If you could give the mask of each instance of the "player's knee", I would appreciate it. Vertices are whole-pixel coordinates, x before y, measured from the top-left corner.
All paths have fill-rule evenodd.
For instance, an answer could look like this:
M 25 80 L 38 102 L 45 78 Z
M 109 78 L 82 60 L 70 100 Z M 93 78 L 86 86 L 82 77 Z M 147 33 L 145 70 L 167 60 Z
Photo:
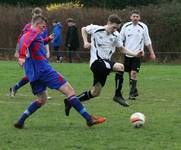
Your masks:
M 69 92 L 67 93 L 67 97 L 73 97 L 71 96 L 76 95 L 75 91 L 73 89 L 69 90 Z
M 137 72 L 135 71 L 131 71 L 131 76 L 133 79 L 136 78 Z
M 40 98 L 42 99 L 37 99 L 37 101 L 41 106 L 45 104 L 47 100 L 47 98 Z
M 91 95 L 94 97 L 98 97 L 100 95 L 100 91 L 98 90 L 93 90 L 92 92 L 91 90 Z
M 113 70 L 119 72 L 119 71 L 124 72 L 124 65 L 120 63 L 116 63 L 113 67 Z

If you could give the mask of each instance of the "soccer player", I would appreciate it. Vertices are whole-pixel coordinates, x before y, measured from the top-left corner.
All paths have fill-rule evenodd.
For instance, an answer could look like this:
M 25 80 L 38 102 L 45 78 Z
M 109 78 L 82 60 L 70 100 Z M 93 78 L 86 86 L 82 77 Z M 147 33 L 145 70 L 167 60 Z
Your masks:
M 29 83 L 28 78 L 27 80 L 26 74 L 25 76 L 20 79 L 22 80 L 20 80 L 15 84 L 17 85 L 15 85 L 9 89 L 10 93 L 10 96 L 13 97 L 14 97 L 17 91 L 22 87 L 28 83 Z M 26 24 L 23 29 L 21 34 L 19 35 L 18 40 L 16 47 L 16 50 L 14 55 L 17 59 L 19 56 L 19 45 L 20 39 L 22 36 L 24 34 L 30 30 L 31 28 L 31 22 L 27 24 Z M 37 7 L 33 9 L 32 12 L 32 17 L 38 15 L 42 15 L 43 12 L 41 8 Z M 45 27 L 42 32 L 41 35 L 43 38 L 44 40 L 48 35 L 48 31 L 47 27 Z M 50 54 L 49 50 L 49 46 L 47 42 L 45 45 L 46 49 L 46 57 L 49 58 Z M 51 98 L 50 96 L 49 99 Z
M 48 87 L 52 89 L 55 89 L 64 94 L 67 96 L 67 100 L 71 105 L 71 106 L 75 108 L 86 121 L 88 126 L 91 126 L 97 124 L 105 122 L 105 118 L 101 117 L 94 117 L 89 114 L 79 100 L 75 95 L 74 89 L 71 86 L 64 78 L 61 74 L 55 71 L 54 70 L 50 65 L 47 58 L 46 57 L 46 51 L 44 46 L 44 42 L 40 34 L 46 24 L 45 22 L 45 18 L 40 15 L 38 16 L 33 17 L 32 22 L 32 29 L 23 35 L 20 40 L 20 54 L 18 62 L 19 62 L 20 66 L 24 66 L 24 69 L 28 79 L 32 88 L 33 94 L 37 95 L 37 100 L 30 104 L 30 105 L 24 112 L 19 119 L 17 123 L 14 124 L 14 128 L 15 127 L 20 129 L 24 127 L 25 120 L 31 115 L 37 111 L 47 100 L 46 88 Z M 50 40 L 50 37 L 45 40 L 47 41 Z
M 57 61 L 55 62 L 60 63 L 61 63 L 63 59 L 63 57 L 61 55 L 60 51 L 60 47 L 62 44 L 62 24 L 56 20 L 53 20 L 52 25 L 53 25 L 53 29 L 52 33 L 54 33 L 55 37 L 52 41 L 53 49 L 55 52 L 57 59 Z
M 120 32 L 121 38 L 124 43 L 125 47 L 133 52 L 137 52 L 141 50 L 143 51 L 144 49 L 144 45 L 148 48 L 150 55 L 150 59 L 155 60 L 156 57 L 153 50 L 151 40 L 149 35 L 148 28 L 144 23 L 140 22 L 140 12 L 137 10 L 133 10 L 130 17 L 131 21 L 124 24 Z M 129 74 L 129 82 L 130 86 L 129 99 L 131 100 L 135 100 L 138 95 L 137 84 L 137 73 L 139 72 L 141 64 L 141 58 L 139 57 L 135 57 L 128 54 L 126 54 L 124 60 L 125 72 L 128 72 Z M 116 87 L 115 96 L 120 96 L 121 94 L 122 84 L 122 80 L 120 83 L 120 78 L 123 78 L 117 73 L 116 72 L 115 81 Z
M 83 93 L 78 96 L 79 100 L 81 101 L 85 101 L 98 96 L 100 95 L 102 88 L 105 85 L 106 79 L 110 72 L 116 72 L 120 75 L 120 79 L 124 80 L 123 79 L 124 65 L 120 63 L 111 61 L 111 57 L 114 52 L 116 48 L 116 47 L 124 53 L 134 56 L 138 56 L 142 53 L 141 51 L 136 53 L 130 51 L 123 47 L 123 44 L 120 38 L 119 33 L 117 30 L 120 26 L 121 21 L 119 17 L 114 14 L 109 16 L 108 20 L 107 25 L 103 26 L 93 25 L 92 24 L 82 28 L 82 35 L 84 44 L 84 48 L 90 48 L 90 68 L 93 74 L 93 86 L 91 90 L 83 92 Z M 130 105 L 123 99 L 115 97 L 114 101 L 124 106 L 128 107 Z M 68 117 L 70 109 L 71 108 L 67 101 L 65 99 L 65 112 Z M 88 34 L 92 35 L 91 36 L 91 43 L 88 42 Z

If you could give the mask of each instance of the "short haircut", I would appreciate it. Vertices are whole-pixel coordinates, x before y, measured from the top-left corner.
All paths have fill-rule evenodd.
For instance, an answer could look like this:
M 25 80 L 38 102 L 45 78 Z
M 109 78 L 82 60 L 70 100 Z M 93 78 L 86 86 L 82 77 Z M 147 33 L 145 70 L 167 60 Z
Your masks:
M 130 15 L 135 14 L 139 15 L 140 17 L 141 13 L 139 10 L 135 9 L 131 11 L 130 14 Z
M 113 14 L 108 17 L 108 21 L 112 23 L 121 24 L 121 19 L 117 14 Z
M 58 21 L 57 20 L 53 20 L 52 23 L 58 23 Z
M 36 15 L 32 17 L 32 21 L 33 25 L 35 23 L 44 23 L 45 22 L 46 23 L 47 22 L 46 18 L 42 15 Z
M 65 21 L 68 23 L 70 22 L 75 23 L 75 20 L 73 18 L 69 18 Z
M 32 11 L 32 15 L 38 15 L 43 13 L 42 9 L 39 7 L 35 7 Z

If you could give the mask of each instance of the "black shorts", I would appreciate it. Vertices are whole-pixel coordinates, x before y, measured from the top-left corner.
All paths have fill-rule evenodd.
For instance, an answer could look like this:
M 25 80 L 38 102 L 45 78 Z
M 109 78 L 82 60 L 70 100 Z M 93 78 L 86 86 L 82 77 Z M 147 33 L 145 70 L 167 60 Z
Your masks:
M 112 70 L 113 69 L 113 65 L 116 63 L 109 60 L 105 60 L 99 59 L 97 60 L 96 60 L 92 63 L 91 68 L 92 73 L 93 71 L 93 78 L 94 78 L 93 82 L 93 86 L 97 85 L 95 84 L 99 82 L 100 82 L 100 83 L 102 86 L 102 88 L 105 84 L 107 77 Z
M 134 71 L 139 72 L 141 64 L 141 58 L 139 57 L 129 57 L 125 56 L 124 58 L 124 62 L 125 72 L 127 72 Z

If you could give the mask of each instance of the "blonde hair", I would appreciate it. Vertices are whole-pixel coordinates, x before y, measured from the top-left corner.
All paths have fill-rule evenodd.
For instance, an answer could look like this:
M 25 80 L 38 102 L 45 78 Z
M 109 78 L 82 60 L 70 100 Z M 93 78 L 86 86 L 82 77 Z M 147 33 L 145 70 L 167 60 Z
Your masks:
M 46 19 L 43 15 L 39 14 L 41 15 L 36 15 L 32 17 L 32 24 L 39 22 L 37 23 L 41 23 L 45 22 L 46 24 L 47 20 Z
M 37 15 L 41 15 L 43 12 L 41 8 L 39 7 L 35 7 L 32 11 L 32 17 Z

